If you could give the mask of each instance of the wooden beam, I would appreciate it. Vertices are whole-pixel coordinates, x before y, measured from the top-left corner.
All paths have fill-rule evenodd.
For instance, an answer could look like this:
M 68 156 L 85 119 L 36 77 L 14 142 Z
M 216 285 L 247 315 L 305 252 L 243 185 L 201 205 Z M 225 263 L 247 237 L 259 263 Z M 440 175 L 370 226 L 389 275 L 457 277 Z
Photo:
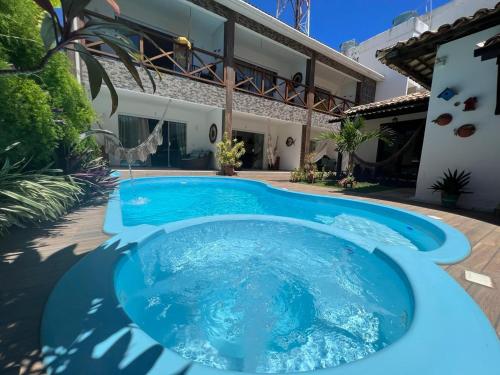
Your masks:
M 495 115 L 500 115 L 500 57 L 498 57 L 497 60 L 497 95 L 496 102 Z
M 235 73 L 234 52 L 235 30 L 235 16 L 234 12 L 230 12 L 224 26 L 224 73 L 225 91 L 226 97 L 224 115 L 224 130 L 227 134 L 228 138 L 232 139 L 232 122 L 233 95 L 235 87 Z
M 304 162 L 305 155 L 310 152 L 309 148 L 310 140 L 310 136 L 312 124 L 312 115 L 314 107 L 315 87 L 315 76 L 316 54 L 315 52 L 311 52 L 311 58 L 307 61 L 306 70 L 306 76 L 307 94 L 306 105 L 307 111 L 306 124 L 303 124 L 302 129 L 301 146 L 300 161 L 300 165 L 303 166 Z

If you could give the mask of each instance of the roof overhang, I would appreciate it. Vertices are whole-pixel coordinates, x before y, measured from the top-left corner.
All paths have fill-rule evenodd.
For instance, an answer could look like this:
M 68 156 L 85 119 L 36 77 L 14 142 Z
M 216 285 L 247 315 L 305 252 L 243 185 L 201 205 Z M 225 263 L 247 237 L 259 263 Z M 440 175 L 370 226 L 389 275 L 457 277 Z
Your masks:
M 500 57 L 500 33 L 495 35 L 479 45 L 477 49 L 473 52 L 475 57 L 481 57 L 482 61 L 488 60 Z
M 302 44 L 307 47 L 363 75 L 376 81 L 382 81 L 385 76 L 361 64 L 330 47 L 289 26 L 276 18 L 241 0 L 215 0 L 219 3 L 263 25 L 272 29 L 281 34 Z
M 426 112 L 428 108 L 430 93 L 425 91 L 376 102 L 357 106 L 350 109 L 345 112 L 345 117 L 361 116 L 366 119 L 382 118 L 392 116 L 397 116 L 422 112 Z
M 493 9 L 480 9 L 473 16 L 460 18 L 451 24 L 444 24 L 435 31 L 428 31 L 421 34 L 420 36 L 411 38 L 406 41 L 398 43 L 394 46 L 377 51 L 376 55 L 379 60 L 386 65 L 402 74 L 411 78 L 425 87 L 430 90 L 438 46 L 498 25 L 500 22 L 500 1 Z

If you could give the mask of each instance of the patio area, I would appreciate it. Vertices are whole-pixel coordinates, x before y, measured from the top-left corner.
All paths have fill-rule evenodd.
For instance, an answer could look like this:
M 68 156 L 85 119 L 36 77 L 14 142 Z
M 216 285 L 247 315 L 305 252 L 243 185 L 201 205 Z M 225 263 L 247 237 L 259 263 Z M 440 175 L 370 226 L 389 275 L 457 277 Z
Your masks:
M 40 321 L 46 299 L 58 279 L 83 256 L 96 248 L 109 237 L 102 232 L 105 205 L 80 209 L 66 216 L 63 220 L 37 228 L 29 228 L 14 231 L 0 242 L 0 284 L 4 286 L 2 290 L 0 310 L 0 367 L 2 374 L 44 374 L 39 359 L 39 333 Z M 239 177 L 262 180 L 275 186 L 291 190 L 324 195 L 344 196 L 387 204 L 439 218 L 463 232 L 472 244 L 472 254 L 461 263 L 441 267 L 454 277 L 485 312 L 496 331 L 500 336 L 500 294 L 497 289 L 500 284 L 500 222 L 492 216 L 482 213 L 466 211 L 444 211 L 440 207 L 420 204 L 409 199 L 412 194 L 412 189 L 396 189 L 364 194 L 335 192 L 327 187 L 288 182 L 289 172 L 240 172 Z M 144 170 L 134 172 L 134 177 L 167 175 L 212 175 L 216 172 L 204 171 Z M 490 276 L 494 284 L 494 289 L 467 281 L 464 276 L 465 269 Z M 122 176 L 127 177 L 128 171 L 122 171 Z

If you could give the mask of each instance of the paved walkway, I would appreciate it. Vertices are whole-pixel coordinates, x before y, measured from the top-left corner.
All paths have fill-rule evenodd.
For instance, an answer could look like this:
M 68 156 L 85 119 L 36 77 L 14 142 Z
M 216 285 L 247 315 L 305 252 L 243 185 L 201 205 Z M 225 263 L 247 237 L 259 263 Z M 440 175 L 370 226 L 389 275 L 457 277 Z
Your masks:
M 45 302 L 52 288 L 65 271 L 85 254 L 98 246 L 109 237 L 102 233 L 102 228 L 105 206 L 95 206 L 81 209 L 66 216 L 62 221 L 37 228 L 29 228 L 14 231 L 6 237 L 0 240 L 0 374 L 43 374 L 39 359 L 39 329 L 41 316 Z M 500 336 L 500 223 L 490 215 L 465 211 L 447 212 L 439 207 L 419 204 L 409 200 L 412 194 L 411 189 L 396 189 L 358 196 L 347 194 L 356 198 L 392 205 L 439 217 L 467 235 L 473 247 L 472 255 L 460 263 L 442 267 L 455 278 L 483 309 Z M 262 179 L 274 185 L 292 190 L 327 195 L 346 195 L 324 187 L 288 183 L 289 174 L 282 172 L 241 172 L 240 177 L 245 178 Z M 493 278 L 495 288 L 490 288 L 468 282 L 464 277 L 465 270 L 486 274 Z M 134 176 L 161 175 L 213 175 L 211 171 L 164 171 L 147 170 L 134 172 Z

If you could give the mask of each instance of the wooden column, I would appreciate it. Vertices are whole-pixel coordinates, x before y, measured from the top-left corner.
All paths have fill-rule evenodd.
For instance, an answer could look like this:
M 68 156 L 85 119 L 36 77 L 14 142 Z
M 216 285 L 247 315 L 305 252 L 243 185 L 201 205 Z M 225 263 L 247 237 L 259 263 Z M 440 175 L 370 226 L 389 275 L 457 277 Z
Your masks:
M 307 62 L 306 71 L 306 85 L 308 86 L 307 93 L 307 112 L 306 123 L 302 127 L 301 148 L 300 159 L 300 163 L 302 167 L 304 164 L 304 157 L 309 151 L 310 138 L 312 122 L 312 115 L 314 103 L 315 89 L 315 75 L 316 55 L 313 51 L 311 57 Z
M 227 133 L 228 137 L 232 140 L 232 118 L 233 96 L 235 81 L 234 56 L 235 26 L 235 17 L 234 12 L 230 11 L 228 18 L 224 25 L 224 73 L 226 101 L 223 113 L 223 131 Z
M 500 115 L 500 57 L 498 57 L 497 60 L 497 93 L 496 104 L 495 115 Z

